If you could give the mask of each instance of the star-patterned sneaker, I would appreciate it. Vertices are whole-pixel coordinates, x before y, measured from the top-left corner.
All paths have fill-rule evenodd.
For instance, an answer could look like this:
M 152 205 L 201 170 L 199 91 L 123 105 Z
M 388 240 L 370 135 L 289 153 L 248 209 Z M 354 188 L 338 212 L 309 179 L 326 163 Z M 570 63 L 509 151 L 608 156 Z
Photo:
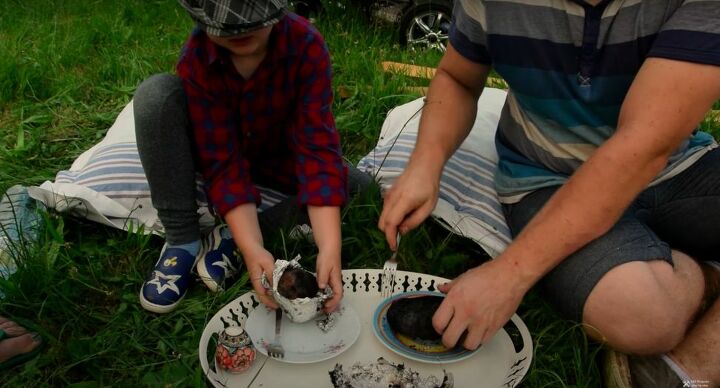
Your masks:
M 167 243 L 163 248 L 160 257 L 151 273 L 143 284 L 140 293 L 140 303 L 144 309 L 157 313 L 167 313 L 173 310 L 179 303 L 185 295 L 191 283 L 192 276 L 191 271 L 196 262 L 197 257 L 183 249 L 177 248 L 168 248 Z
M 223 291 L 226 281 L 234 277 L 239 272 L 239 259 L 237 255 L 237 248 L 225 225 L 221 225 L 214 228 L 207 238 L 205 244 L 206 249 L 205 254 L 200 256 L 197 265 L 197 272 L 200 278 L 211 291 L 216 292 Z

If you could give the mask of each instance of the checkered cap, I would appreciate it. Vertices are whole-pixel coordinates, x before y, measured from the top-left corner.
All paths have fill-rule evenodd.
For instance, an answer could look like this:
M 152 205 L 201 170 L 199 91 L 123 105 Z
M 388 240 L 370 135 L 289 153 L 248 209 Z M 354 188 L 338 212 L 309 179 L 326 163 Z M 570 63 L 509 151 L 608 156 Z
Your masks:
M 287 0 L 179 0 L 180 5 L 187 10 L 193 20 L 210 35 L 219 36 L 229 36 L 236 35 L 274 24 L 284 16 L 287 6 Z

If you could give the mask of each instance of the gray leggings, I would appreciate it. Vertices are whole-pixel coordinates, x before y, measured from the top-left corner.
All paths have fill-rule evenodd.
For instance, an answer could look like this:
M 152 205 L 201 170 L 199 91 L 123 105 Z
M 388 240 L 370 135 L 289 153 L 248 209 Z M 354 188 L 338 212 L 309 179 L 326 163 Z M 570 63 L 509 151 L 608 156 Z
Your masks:
M 137 144 L 140 157 L 150 187 L 152 202 L 165 229 L 167 243 L 176 245 L 191 242 L 200 238 L 200 231 L 195 179 L 196 169 L 186 97 L 181 80 L 176 76 L 169 74 L 157 74 L 148 78 L 138 87 L 133 100 L 134 115 Z M 298 207 L 295 197 L 291 197 L 258 214 L 261 230 L 266 235 L 292 222 L 309 223 L 307 214 Z M 373 179 L 370 175 L 361 172 L 352 166 L 348 166 L 349 195 L 353 195 L 369 186 Z

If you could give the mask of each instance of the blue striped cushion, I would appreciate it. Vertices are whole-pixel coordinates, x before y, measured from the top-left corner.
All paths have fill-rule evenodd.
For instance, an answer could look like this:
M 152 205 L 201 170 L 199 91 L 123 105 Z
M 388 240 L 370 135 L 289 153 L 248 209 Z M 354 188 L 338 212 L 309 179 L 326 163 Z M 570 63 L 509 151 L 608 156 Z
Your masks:
M 449 160 L 444 169 L 440 184 L 439 204 L 432 213 L 433 217 L 451 231 L 472 239 L 493 257 L 500 253 L 511 241 L 511 234 L 505 220 L 502 208 L 494 188 L 493 179 L 497 165 L 497 156 L 494 151 L 494 133 L 505 93 L 496 94 L 490 93 L 485 99 L 503 99 L 483 104 L 483 97 L 479 103 L 478 117 L 470 136 L 473 141 L 466 141 Z M 377 146 L 359 161 L 358 168 L 374 175 L 382 187 L 389 187 L 403 171 L 414 148 L 419 120 L 419 110 L 422 106 L 422 101 L 416 100 L 390 112 L 383 126 L 383 133 Z
M 133 209 L 139 205 L 151 206 L 150 189 L 139 156 L 136 143 L 132 142 L 120 142 L 98 147 L 86 162 L 79 170 L 64 170 L 57 173 L 54 183 L 65 183 L 83 186 L 114 200 L 128 209 Z M 258 187 L 262 198 L 262 203 L 258 210 L 263 211 L 288 197 L 277 191 L 263 187 Z M 201 215 L 208 212 L 207 198 L 201 177 L 197 176 L 197 199 Z

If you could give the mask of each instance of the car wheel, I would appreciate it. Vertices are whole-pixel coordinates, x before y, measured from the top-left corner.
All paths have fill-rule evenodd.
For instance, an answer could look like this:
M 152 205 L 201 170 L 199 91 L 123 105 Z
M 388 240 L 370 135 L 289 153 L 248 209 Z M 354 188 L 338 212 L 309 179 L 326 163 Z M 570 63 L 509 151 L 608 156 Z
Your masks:
M 412 2 L 402 13 L 400 25 L 400 43 L 410 48 L 419 49 L 435 49 L 445 52 L 448 40 L 452 11 L 452 1 L 442 0 L 418 0 Z

